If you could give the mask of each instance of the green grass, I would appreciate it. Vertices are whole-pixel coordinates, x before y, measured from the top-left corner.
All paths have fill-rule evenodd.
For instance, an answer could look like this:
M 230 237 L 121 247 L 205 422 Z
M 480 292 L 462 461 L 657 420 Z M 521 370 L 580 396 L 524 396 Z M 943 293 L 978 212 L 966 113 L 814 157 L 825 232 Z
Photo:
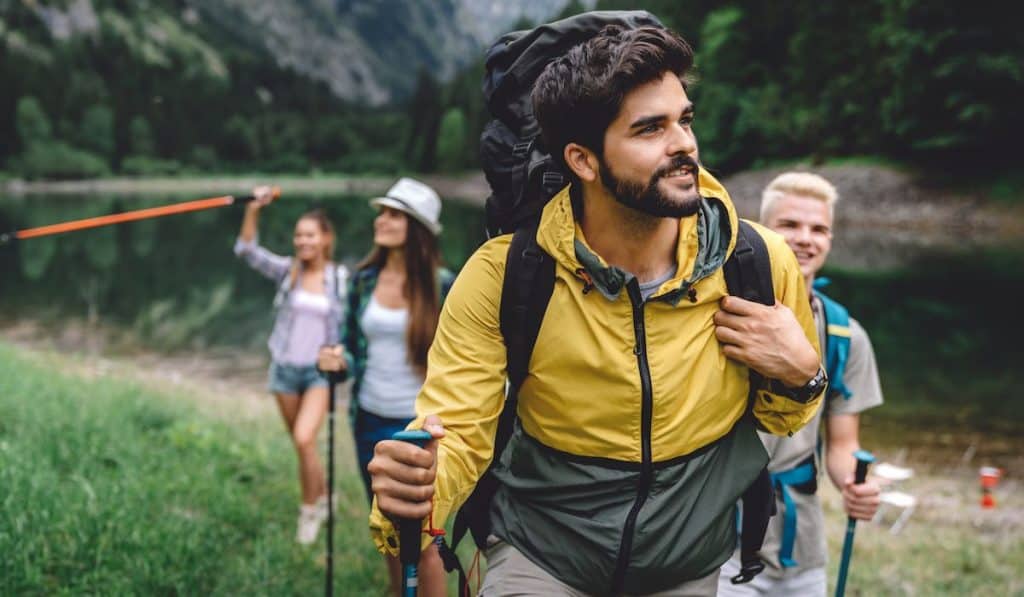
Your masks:
M 0 529 L 0 594 L 153 594 L 268 595 L 315 594 L 324 589 L 323 541 L 307 549 L 293 542 L 298 493 L 294 453 L 278 421 L 229 420 L 207 414 L 187 397 L 145 389 L 136 383 L 106 378 L 88 379 L 55 371 L 62 361 L 45 362 L 0 345 Z M 386 584 L 383 566 L 367 537 L 366 504 L 348 452 L 338 455 L 341 505 L 335 532 L 335 592 L 342 595 L 373 594 Z
M 983 510 L 977 505 L 980 494 L 974 470 L 947 469 L 942 474 L 924 475 L 920 474 L 900 488 L 917 497 L 919 505 L 902 531 L 896 535 L 890 534 L 888 524 L 858 523 L 846 591 L 847 596 L 952 596 L 999 597 L 1024 595 L 1024 578 L 1020 573 L 1020 563 L 1024 561 L 1024 500 L 1008 481 L 996 490 L 998 505 L 994 510 Z M 829 550 L 828 578 L 830 594 L 834 591 L 846 525 L 839 496 L 829 482 L 819 484 L 823 499 Z M 898 512 L 885 512 L 886 523 L 893 522 Z

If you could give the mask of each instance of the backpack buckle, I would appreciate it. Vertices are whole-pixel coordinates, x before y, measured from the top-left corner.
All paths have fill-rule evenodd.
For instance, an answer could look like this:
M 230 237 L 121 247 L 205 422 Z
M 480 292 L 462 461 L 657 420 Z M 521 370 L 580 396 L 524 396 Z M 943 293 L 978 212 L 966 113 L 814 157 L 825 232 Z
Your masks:
M 532 247 L 530 247 L 523 250 L 522 254 L 522 258 L 526 261 L 537 263 L 539 263 L 543 260 L 544 256 L 540 251 Z
M 532 145 L 532 141 L 525 141 L 517 143 L 512 146 L 512 152 L 513 156 L 519 159 L 525 158 L 528 155 Z
M 739 574 L 732 576 L 730 580 L 733 585 L 744 584 L 751 581 L 757 575 L 764 570 L 765 564 L 759 560 L 756 562 L 748 562 L 743 564 Z
M 560 190 L 565 183 L 564 181 L 564 177 L 560 172 L 547 170 L 543 172 L 541 180 L 541 186 L 548 194 L 552 194 Z

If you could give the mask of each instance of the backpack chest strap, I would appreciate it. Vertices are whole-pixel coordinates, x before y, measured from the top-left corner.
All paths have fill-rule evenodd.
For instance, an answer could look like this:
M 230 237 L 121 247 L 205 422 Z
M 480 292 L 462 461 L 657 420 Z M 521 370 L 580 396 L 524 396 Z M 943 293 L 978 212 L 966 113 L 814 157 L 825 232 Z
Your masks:
M 783 524 L 783 532 L 779 556 L 780 564 L 785 568 L 796 566 L 797 562 L 793 558 L 793 552 L 797 529 L 797 507 L 790 491 L 800 486 L 805 486 L 816 479 L 816 469 L 814 463 L 814 455 L 795 467 L 789 470 L 771 473 L 771 479 L 773 484 L 782 495 L 785 508 Z

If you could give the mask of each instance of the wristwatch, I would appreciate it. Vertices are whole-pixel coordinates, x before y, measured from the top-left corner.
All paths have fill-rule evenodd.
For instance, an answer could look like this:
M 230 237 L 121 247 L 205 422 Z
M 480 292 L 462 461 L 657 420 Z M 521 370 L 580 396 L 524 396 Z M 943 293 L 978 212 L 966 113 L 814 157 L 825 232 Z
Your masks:
M 814 399 L 821 394 L 828 384 L 828 377 L 823 367 L 819 366 L 817 373 L 804 385 L 796 388 L 792 388 L 787 386 L 779 380 L 772 380 L 771 385 L 771 391 L 776 394 L 784 396 L 801 403 L 806 403 Z

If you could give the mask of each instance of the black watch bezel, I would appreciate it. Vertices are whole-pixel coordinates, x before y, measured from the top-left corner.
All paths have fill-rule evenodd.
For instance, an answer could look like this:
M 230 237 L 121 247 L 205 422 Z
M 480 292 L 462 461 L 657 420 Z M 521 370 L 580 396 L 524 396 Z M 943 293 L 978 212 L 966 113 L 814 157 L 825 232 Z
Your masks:
M 805 403 L 811 401 L 822 393 L 828 383 L 828 378 L 824 368 L 820 366 L 817 372 L 804 386 L 796 388 L 790 388 L 783 383 L 777 380 L 773 380 L 772 386 L 772 391 L 777 394 L 785 396 L 798 402 Z

